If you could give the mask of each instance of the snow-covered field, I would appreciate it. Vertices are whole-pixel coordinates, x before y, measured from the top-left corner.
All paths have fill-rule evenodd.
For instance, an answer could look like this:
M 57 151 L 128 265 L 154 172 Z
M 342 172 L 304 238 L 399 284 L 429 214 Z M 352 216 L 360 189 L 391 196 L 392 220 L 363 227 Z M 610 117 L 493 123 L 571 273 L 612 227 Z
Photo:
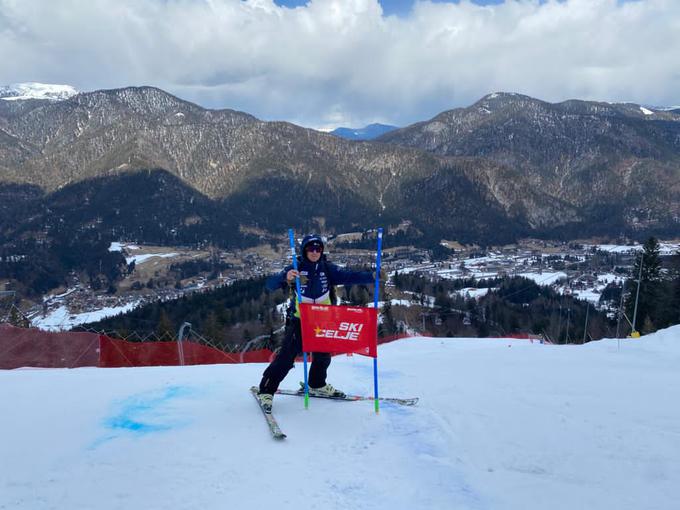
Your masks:
M 167 253 L 153 253 L 134 255 L 126 257 L 126 263 L 130 265 L 133 261 L 137 265 L 141 264 L 155 257 L 164 258 L 169 258 L 176 257 L 180 254 L 176 252 L 169 252 Z M 109 251 L 122 251 L 124 248 L 128 251 L 133 251 L 140 250 L 139 246 L 132 244 L 128 244 L 117 242 L 112 242 L 109 248 Z
M 680 496 L 680 325 L 639 340 L 607 340 L 579 346 L 554 346 L 509 340 L 411 339 L 380 346 L 381 393 L 385 395 L 421 397 L 415 408 L 384 405 L 377 416 L 370 402 L 312 401 L 306 412 L 300 397 L 275 397 L 274 412 L 288 438 L 283 443 L 272 440 L 248 387 L 259 380 L 263 364 L 119 369 L 0 370 L 0 437 L 0 509 L 262 509 L 484 509 L 631 509 L 676 510 Z M 358 356 L 335 358 L 328 380 L 348 392 L 371 392 L 372 360 Z M 283 385 L 294 388 L 302 374 L 299 364 Z
M 583 245 L 594 247 L 601 251 L 604 251 L 614 253 L 621 253 L 638 252 L 643 250 L 643 245 L 639 244 L 629 245 L 621 245 L 601 244 L 599 245 Z M 670 255 L 676 253 L 680 250 L 680 243 L 673 241 L 667 241 L 669 242 L 660 241 L 659 246 L 661 255 Z
M 65 305 L 60 306 L 44 315 L 39 315 L 31 318 L 32 326 L 47 331 L 61 331 L 68 330 L 78 325 L 96 322 L 105 318 L 129 312 L 136 308 L 140 304 L 139 300 L 122 305 L 111 307 L 103 307 L 99 309 L 88 312 L 78 313 L 70 313 Z

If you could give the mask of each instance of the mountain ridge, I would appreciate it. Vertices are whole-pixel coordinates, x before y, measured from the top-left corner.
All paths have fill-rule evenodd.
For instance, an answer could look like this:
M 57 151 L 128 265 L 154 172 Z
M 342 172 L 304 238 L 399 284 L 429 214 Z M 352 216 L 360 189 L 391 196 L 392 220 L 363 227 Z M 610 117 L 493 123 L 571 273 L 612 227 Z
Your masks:
M 639 105 L 616 105 L 575 100 L 554 104 L 518 94 L 496 93 L 485 96 L 469 107 L 445 111 L 430 119 L 388 133 L 373 141 L 355 142 L 285 122 L 266 122 L 242 111 L 205 109 L 154 87 L 128 87 L 77 94 L 60 102 L 37 100 L 0 101 L 0 174 L 5 185 L 27 184 L 40 187 L 48 195 L 97 178 L 162 169 L 209 199 L 228 208 L 239 228 L 280 229 L 283 224 L 334 230 L 364 227 L 378 223 L 394 225 L 410 220 L 417 235 L 480 242 L 507 241 L 522 235 L 566 235 L 570 232 L 608 232 L 611 236 L 677 228 L 680 211 L 678 170 L 680 166 L 680 116 L 672 112 L 644 113 Z
M 352 128 L 340 127 L 330 131 L 330 134 L 352 140 L 372 140 L 398 128 L 397 126 L 376 123 L 372 123 L 362 128 Z

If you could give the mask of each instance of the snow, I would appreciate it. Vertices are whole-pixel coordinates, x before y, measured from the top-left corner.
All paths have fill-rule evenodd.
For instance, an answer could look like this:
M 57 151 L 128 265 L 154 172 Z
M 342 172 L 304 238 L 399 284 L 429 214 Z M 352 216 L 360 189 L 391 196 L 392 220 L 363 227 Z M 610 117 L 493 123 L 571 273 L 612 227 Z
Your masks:
M 576 298 L 587 301 L 593 304 L 598 304 L 601 294 L 595 290 L 591 289 L 585 290 L 575 290 L 571 292 Z
M 390 306 L 402 306 L 409 307 L 413 305 L 412 301 L 405 299 L 390 299 Z M 378 301 L 378 307 L 379 311 L 385 306 L 386 302 L 384 301 Z M 374 302 L 366 303 L 366 307 L 370 308 L 374 308 Z
M 11 419 L 0 420 L 0 508 L 25 509 L 59 508 L 82 509 L 298 509 L 313 503 L 322 509 L 439 509 L 570 510 L 581 508 L 676 510 L 680 475 L 680 407 L 675 404 L 680 390 L 680 325 L 636 340 L 607 340 L 579 346 L 553 346 L 517 340 L 481 339 L 410 339 L 380 346 L 381 393 L 387 396 L 421 397 L 417 407 L 383 406 L 376 416 L 372 403 L 312 400 L 306 412 L 300 397 L 274 397 L 274 412 L 288 438 L 280 443 L 270 438 L 263 417 L 247 388 L 258 381 L 265 364 L 107 369 L 90 368 L 0 371 L 0 406 Z M 359 356 L 334 358 L 328 380 L 345 391 L 370 394 L 373 361 Z M 282 387 L 295 388 L 303 373 L 298 363 Z
M 33 82 L 28 82 L 24 83 L 18 83 L 0 87 L 0 99 L 9 100 L 41 99 L 58 100 L 62 100 L 70 98 L 78 93 L 76 89 L 68 85 L 48 84 Z
M 567 278 L 567 273 L 559 271 L 557 272 L 551 272 L 543 271 L 545 272 L 538 273 L 528 272 L 524 273 L 520 273 L 517 275 L 531 280 L 540 285 L 548 286 L 559 281 L 561 279 Z
M 108 249 L 109 252 L 118 252 L 122 251 L 125 245 L 123 243 L 117 242 L 112 242 L 109 248 Z
M 129 265 L 134 261 L 137 266 L 155 257 L 164 258 L 169 258 L 178 256 L 180 254 L 176 252 L 171 252 L 169 253 L 154 253 L 135 255 L 126 257 L 126 263 Z M 123 243 L 119 242 L 112 242 L 107 251 L 113 252 L 116 251 L 120 252 L 124 249 L 128 251 L 140 250 L 140 247 L 134 244 Z
M 95 322 L 105 318 L 128 312 L 137 307 L 140 303 L 138 300 L 121 306 L 111 307 L 105 307 L 95 311 L 73 314 L 69 313 L 67 307 L 63 305 L 49 312 L 48 315 L 31 318 L 32 326 L 43 330 L 52 331 L 62 331 L 70 329 L 77 325 Z
M 52 301 L 61 299 L 77 291 L 79 289 L 76 287 L 75 287 L 67 289 L 65 292 L 56 295 L 50 294 L 43 296 L 43 303 L 47 303 L 52 302 Z
M 599 245 L 584 245 L 587 246 L 592 246 L 601 251 L 616 253 L 629 253 L 638 252 L 643 250 L 643 246 L 639 244 L 630 245 L 597 244 Z M 680 242 L 659 242 L 660 255 L 671 255 L 677 253 L 680 249 Z
M 139 250 L 141 248 L 134 244 L 128 243 L 116 242 L 112 242 L 107 251 L 114 252 L 118 252 L 123 251 L 124 248 L 127 251 L 135 250 Z
M 605 273 L 598 276 L 598 282 L 603 284 L 605 286 L 610 283 L 624 281 L 625 277 L 619 274 L 609 273 Z
M 409 307 L 413 304 L 410 300 L 402 299 L 391 299 L 390 303 L 392 307 L 393 306 L 404 306 Z
M 486 295 L 489 291 L 495 289 L 483 288 L 473 288 L 464 288 L 460 290 L 456 291 L 457 294 L 465 298 L 471 298 L 478 299 Z
M 642 245 L 617 245 L 604 244 L 600 245 L 594 245 L 598 250 L 607 252 L 616 253 L 624 253 L 640 251 L 642 250 Z
M 179 255 L 179 253 L 173 252 L 163 254 L 161 253 L 156 253 L 140 255 L 131 256 L 126 258 L 126 263 L 129 265 L 134 261 L 137 266 L 155 257 L 162 258 L 169 258 L 174 257 Z
M 653 115 L 654 113 L 654 112 L 644 107 L 640 106 L 640 109 L 644 115 Z

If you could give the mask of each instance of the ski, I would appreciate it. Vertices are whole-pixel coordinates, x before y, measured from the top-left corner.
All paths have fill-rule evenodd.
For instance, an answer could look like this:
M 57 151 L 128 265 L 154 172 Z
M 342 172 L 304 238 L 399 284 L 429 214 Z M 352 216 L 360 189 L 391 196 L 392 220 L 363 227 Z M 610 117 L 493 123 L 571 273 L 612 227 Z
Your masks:
M 323 398 L 332 400 L 351 401 L 364 401 L 368 400 L 373 401 L 374 397 L 370 396 L 352 395 L 346 395 L 343 397 L 339 397 L 316 395 L 309 393 L 309 398 Z M 382 402 L 387 402 L 407 406 L 413 406 L 419 401 L 419 397 L 411 398 L 379 397 L 378 400 Z M 283 395 L 291 395 L 304 397 L 304 390 L 294 390 L 280 389 L 275 393 Z
M 267 413 L 262 406 L 258 397 L 258 393 L 259 389 L 253 385 L 250 390 L 252 394 L 257 402 L 264 415 L 271 433 L 274 439 L 281 440 L 286 438 L 286 434 L 282 432 L 276 420 L 271 412 Z

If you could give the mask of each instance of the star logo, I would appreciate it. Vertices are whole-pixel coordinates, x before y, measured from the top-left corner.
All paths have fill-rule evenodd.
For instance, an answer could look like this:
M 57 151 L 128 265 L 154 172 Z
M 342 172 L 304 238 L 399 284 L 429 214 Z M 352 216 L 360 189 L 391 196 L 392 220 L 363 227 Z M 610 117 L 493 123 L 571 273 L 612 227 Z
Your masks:
M 314 328 L 315 334 L 318 337 L 323 330 L 317 325 L 315 329 Z

